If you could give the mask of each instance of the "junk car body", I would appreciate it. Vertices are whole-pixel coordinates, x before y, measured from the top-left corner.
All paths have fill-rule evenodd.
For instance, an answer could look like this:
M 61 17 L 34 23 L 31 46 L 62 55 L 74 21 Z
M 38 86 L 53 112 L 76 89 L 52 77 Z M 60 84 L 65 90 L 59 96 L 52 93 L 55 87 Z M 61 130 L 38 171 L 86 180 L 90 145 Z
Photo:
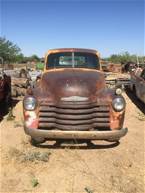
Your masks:
M 11 97 L 11 78 L 8 76 L 2 71 L 0 71 L 0 103 L 4 103 L 5 104 L 9 102 Z
M 138 68 L 133 72 L 131 74 L 131 81 L 130 88 L 139 99 L 144 103 L 145 103 L 145 67 L 144 69 Z

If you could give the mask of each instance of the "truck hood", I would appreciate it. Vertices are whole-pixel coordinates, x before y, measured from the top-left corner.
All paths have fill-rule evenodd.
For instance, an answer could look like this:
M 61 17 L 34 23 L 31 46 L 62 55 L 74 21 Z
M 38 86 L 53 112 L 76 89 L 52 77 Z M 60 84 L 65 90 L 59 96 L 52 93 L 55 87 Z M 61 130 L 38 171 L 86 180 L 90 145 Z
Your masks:
M 56 101 L 60 101 L 64 100 L 68 101 L 79 100 L 81 101 L 86 100 L 91 100 L 91 101 L 96 99 L 96 94 L 102 90 L 105 86 L 104 74 L 101 72 L 96 70 L 84 69 L 74 69 L 70 68 L 72 69 L 54 69 L 44 73 L 41 80 L 39 93 L 41 93 L 41 97 L 48 96 L 46 97 L 51 99 L 50 100 Z

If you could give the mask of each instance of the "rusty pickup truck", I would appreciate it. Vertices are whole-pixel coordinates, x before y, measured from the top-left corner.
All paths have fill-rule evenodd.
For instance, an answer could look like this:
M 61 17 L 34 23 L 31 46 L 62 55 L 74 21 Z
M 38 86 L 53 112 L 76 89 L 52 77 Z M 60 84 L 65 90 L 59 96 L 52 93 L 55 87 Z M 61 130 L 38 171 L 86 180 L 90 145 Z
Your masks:
M 131 72 L 131 82 L 130 87 L 131 91 L 135 92 L 134 93 L 138 98 L 139 99 L 145 104 L 145 68 L 143 69 L 139 68 L 138 67 L 135 71 Z
M 98 140 L 117 141 L 127 133 L 127 128 L 123 128 L 125 109 L 126 104 L 120 89 L 110 89 L 106 86 L 104 74 L 101 69 L 99 53 L 95 50 L 88 49 L 68 48 L 54 49 L 48 51 L 45 57 L 45 68 L 40 80 L 37 83 L 34 88 L 28 89 L 27 94 L 24 98 L 23 103 L 24 122 L 25 127 L 24 127 L 26 134 L 30 135 L 34 143 L 42 143 L 48 140 Z

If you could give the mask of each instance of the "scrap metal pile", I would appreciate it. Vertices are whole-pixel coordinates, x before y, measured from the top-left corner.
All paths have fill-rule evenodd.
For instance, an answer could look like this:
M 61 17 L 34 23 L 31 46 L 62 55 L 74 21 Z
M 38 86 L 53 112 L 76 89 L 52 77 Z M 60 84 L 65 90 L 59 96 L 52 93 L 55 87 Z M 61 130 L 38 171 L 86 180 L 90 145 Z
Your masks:
M 26 91 L 30 84 L 30 77 L 28 75 L 27 71 L 23 69 L 21 70 L 4 70 L 4 72 L 7 76 L 11 77 L 11 97 L 13 98 L 18 97 L 18 99 L 22 97 L 26 94 Z
M 105 72 L 105 77 L 106 83 L 108 86 L 109 87 L 114 87 L 118 86 L 123 87 L 121 88 L 128 87 L 130 84 L 130 78 L 131 80 L 130 75 L 129 73 L 119 73 Z
M 41 75 L 41 72 L 36 71 L 32 71 L 23 69 L 19 70 L 4 70 L 4 72 L 7 76 L 11 77 L 11 97 L 14 98 L 18 98 L 16 99 L 21 100 L 25 95 L 28 88 L 33 85 L 39 75 Z

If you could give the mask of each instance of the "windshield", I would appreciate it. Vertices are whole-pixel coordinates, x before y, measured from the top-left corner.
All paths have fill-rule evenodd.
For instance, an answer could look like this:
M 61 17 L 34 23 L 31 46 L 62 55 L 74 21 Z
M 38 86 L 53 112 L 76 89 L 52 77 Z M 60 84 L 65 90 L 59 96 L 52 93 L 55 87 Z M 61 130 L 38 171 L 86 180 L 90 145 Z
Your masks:
M 48 55 L 47 62 L 47 68 L 89 68 L 98 69 L 100 68 L 99 61 L 99 57 L 98 59 L 97 55 L 91 53 L 73 52 L 60 52 L 62 53 L 57 53 Z

